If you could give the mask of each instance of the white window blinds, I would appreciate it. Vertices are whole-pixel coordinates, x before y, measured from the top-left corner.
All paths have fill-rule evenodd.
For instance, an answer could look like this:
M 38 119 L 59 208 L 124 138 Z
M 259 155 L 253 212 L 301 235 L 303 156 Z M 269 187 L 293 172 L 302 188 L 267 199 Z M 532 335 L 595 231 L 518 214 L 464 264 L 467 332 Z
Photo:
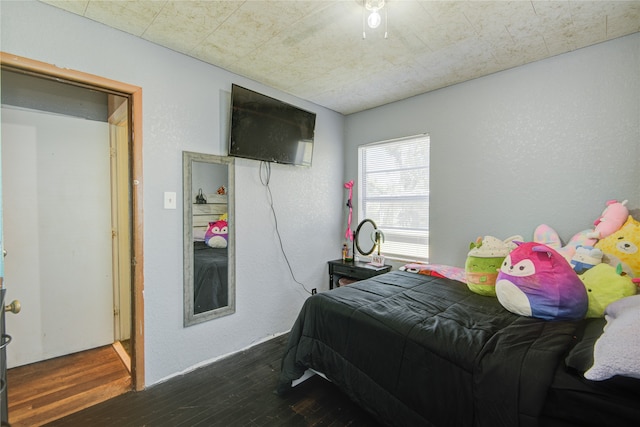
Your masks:
M 364 145 L 358 148 L 359 162 L 359 220 L 366 218 L 372 219 L 384 234 L 384 241 L 381 246 L 383 255 L 394 259 L 428 261 L 429 257 L 429 166 L 430 138 L 427 134 L 418 136 Z

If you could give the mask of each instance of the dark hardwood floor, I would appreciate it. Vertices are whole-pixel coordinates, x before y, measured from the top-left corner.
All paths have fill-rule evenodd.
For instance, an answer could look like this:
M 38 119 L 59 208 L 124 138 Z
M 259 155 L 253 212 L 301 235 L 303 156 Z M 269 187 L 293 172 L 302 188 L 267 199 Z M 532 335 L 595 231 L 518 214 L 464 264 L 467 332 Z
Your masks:
M 53 422 L 47 426 L 169 426 L 173 427 L 220 426 L 379 426 L 372 416 L 356 405 L 332 384 L 318 376 L 312 377 L 284 397 L 278 396 L 274 392 L 280 370 L 280 362 L 288 336 L 283 335 L 189 373 L 152 386 L 141 392 L 129 392 Z

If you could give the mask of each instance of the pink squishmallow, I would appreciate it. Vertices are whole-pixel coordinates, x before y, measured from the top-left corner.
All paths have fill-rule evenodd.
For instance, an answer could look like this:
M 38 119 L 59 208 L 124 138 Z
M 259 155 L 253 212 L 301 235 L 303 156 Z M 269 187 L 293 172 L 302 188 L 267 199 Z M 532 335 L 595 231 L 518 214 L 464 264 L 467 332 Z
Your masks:
M 595 228 L 592 232 L 588 233 L 587 237 L 598 239 L 603 239 L 618 231 L 623 225 L 629 216 L 629 212 L 626 206 L 627 200 L 620 202 L 616 200 L 611 200 L 606 203 L 607 206 L 600 217 L 594 221 Z
M 508 310 L 516 314 L 550 320 L 575 320 L 584 318 L 588 308 L 588 297 L 585 287 L 577 274 L 560 254 L 548 246 L 534 242 L 528 242 L 519 244 L 504 260 L 496 281 L 496 295 L 500 303 Z
M 214 222 L 210 222 L 207 230 L 205 234 L 205 243 L 209 246 L 213 248 L 226 248 L 228 239 L 228 225 L 227 221 L 223 220 L 219 220 Z

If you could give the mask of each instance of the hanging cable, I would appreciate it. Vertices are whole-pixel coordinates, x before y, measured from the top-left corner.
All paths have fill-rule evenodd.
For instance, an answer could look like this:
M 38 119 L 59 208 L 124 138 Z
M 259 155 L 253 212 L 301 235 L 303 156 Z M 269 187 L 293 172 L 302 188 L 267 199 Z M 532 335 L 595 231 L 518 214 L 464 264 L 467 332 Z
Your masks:
M 277 216 L 274 206 L 272 193 L 269 185 L 271 176 L 271 164 L 268 162 L 262 161 L 260 165 L 260 178 L 262 185 L 266 187 L 268 196 L 268 201 L 274 218 L 275 228 L 281 251 L 283 255 L 293 280 L 303 288 L 307 293 L 312 294 L 312 292 L 308 290 L 304 284 L 297 280 L 285 251 L 279 230 Z

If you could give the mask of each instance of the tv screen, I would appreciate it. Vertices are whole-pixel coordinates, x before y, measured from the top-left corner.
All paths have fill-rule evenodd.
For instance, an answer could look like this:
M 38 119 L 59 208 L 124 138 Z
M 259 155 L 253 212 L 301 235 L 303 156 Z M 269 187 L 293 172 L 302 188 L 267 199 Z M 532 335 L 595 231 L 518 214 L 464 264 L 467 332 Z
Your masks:
M 229 155 L 232 156 L 263 161 L 306 166 L 311 166 L 316 114 L 301 109 L 289 104 L 234 84 L 233 83 L 231 97 L 231 115 L 229 149 Z

